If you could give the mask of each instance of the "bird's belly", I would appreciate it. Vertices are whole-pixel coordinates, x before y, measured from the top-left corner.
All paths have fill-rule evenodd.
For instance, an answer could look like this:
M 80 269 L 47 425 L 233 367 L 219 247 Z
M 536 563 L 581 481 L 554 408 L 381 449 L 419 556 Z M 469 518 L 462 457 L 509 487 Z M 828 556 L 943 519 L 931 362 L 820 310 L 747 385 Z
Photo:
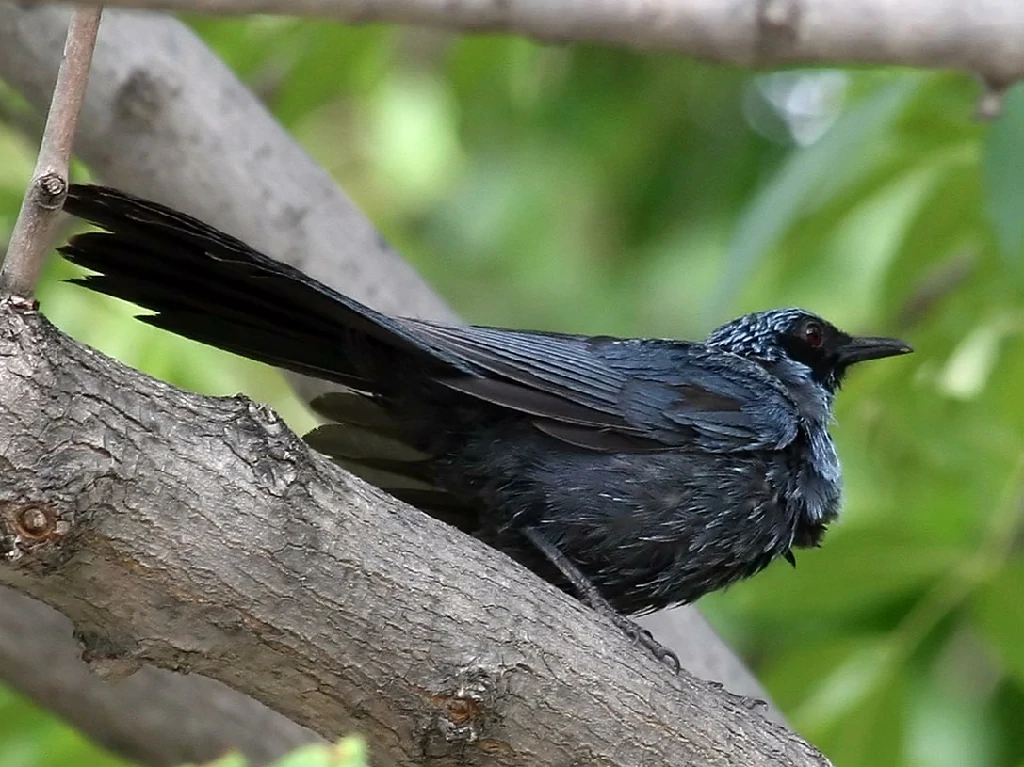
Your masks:
M 545 505 L 537 526 L 583 571 L 620 612 L 635 613 L 693 601 L 707 593 L 752 575 L 791 548 L 800 517 L 800 505 L 790 494 L 791 463 L 783 453 L 727 455 L 713 454 L 664 453 L 594 456 L 556 472 L 544 470 L 538 478 L 545 490 Z
M 838 501 L 838 484 L 813 471 L 813 455 L 797 448 L 724 454 L 692 449 L 653 453 L 605 453 L 573 448 L 520 425 L 492 433 L 476 432 L 474 438 L 435 452 L 445 457 L 435 460 L 439 484 L 478 508 L 477 536 L 514 557 L 546 580 L 568 589 L 562 574 L 520 534 L 524 528 L 535 527 L 571 559 L 614 607 L 625 614 L 650 611 L 696 600 L 705 594 L 755 574 L 792 547 L 817 542 Z M 505 444 L 505 450 L 493 450 L 495 440 Z M 805 493 L 811 479 L 814 493 Z

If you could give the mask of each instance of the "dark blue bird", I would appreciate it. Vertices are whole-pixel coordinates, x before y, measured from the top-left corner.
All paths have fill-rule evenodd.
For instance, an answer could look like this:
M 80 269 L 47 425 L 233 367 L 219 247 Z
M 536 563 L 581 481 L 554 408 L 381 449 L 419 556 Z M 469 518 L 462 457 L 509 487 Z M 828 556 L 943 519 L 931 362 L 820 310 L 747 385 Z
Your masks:
M 458 327 L 385 315 L 346 297 L 193 218 L 107 187 L 73 185 L 64 209 L 107 230 L 76 235 L 61 251 L 67 259 L 100 273 L 78 282 L 157 312 L 142 321 L 250 358 L 340 384 L 345 388 L 319 398 L 312 406 L 331 422 L 308 434 L 308 442 L 373 484 L 494 546 L 610 617 L 661 657 L 673 657 L 623 616 L 688 602 L 760 571 L 779 556 L 794 562 L 793 549 L 818 545 L 840 508 L 840 464 L 828 430 L 834 397 L 850 364 L 910 352 L 908 344 L 893 338 L 853 338 L 814 314 L 793 308 L 745 315 L 713 331 L 705 342 L 594 337 L 479 327 Z

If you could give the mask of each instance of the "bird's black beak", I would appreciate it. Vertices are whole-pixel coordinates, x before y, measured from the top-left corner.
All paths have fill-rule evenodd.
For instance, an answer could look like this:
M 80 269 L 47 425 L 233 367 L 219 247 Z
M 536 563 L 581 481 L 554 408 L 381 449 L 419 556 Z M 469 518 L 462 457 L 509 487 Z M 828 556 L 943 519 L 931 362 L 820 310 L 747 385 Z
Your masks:
M 840 346 L 837 351 L 841 364 L 848 365 L 859 362 L 878 359 L 910 353 L 914 350 L 910 345 L 900 339 L 881 337 L 854 337 Z

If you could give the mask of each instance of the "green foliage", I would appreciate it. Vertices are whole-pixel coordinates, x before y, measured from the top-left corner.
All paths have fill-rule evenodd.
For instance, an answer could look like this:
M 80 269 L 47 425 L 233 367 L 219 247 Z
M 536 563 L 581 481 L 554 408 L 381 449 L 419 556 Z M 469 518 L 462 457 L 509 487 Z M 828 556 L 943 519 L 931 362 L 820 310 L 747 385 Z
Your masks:
M 4 767 L 48 767 L 52 766 L 99 767 L 121 767 L 123 762 L 107 754 L 47 712 L 27 701 L 6 688 L 0 687 L 0 764 Z
M 847 184 L 867 176 L 877 180 L 868 165 L 877 162 L 883 163 L 890 158 L 875 150 L 912 94 L 914 82 L 908 77 L 881 88 L 839 116 L 824 136 L 803 151 L 793 153 L 775 171 L 770 182 L 764 185 L 743 208 L 727 251 L 716 310 L 726 309 L 757 266 L 773 252 L 783 235 L 790 231 L 810 206 L 821 207 L 840 194 Z M 886 181 L 892 177 L 890 173 L 881 175 Z
M 435 32 L 340 26 L 261 17 L 243 21 L 194 19 L 195 27 L 267 100 L 284 124 L 332 172 L 393 243 L 471 321 L 584 332 L 696 337 L 743 310 L 797 304 L 818 311 L 854 331 L 903 334 L 918 353 L 857 370 L 839 397 L 837 435 L 848 487 L 845 514 L 819 551 L 801 552 L 796 572 L 783 564 L 702 603 L 702 608 L 752 665 L 795 726 L 843 767 L 1024 766 L 1024 519 L 1024 274 L 1023 270 L 1024 91 L 1011 92 L 1003 119 L 985 126 L 972 119 L 978 88 L 964 75 L 878 71 L 757 75 L 660 54 L 636 54 L 588 46 L 548 47 L 502 37 L 451 38 Z M 52 264 L 40 295 L 44 310 L 73 335 L 169 381 L 210 393 L 247 392 L 274 405 L 300 431 L 312 422 L 274 372 L 133 323 L 129 308 L 58 283 L 70 267 Z M 0 125 L 0 227 L 10 226 L 30 167 L 31 153 Z M 95 764 L 84 750 L 21 758 L 34 730 L 7 726 L 24 708 L 7 703 L 0 730 L 0 764 Z M 822 121 L 819 139 L 792 140 L 811 116 Z
M 300 747 L 273 763 L 270 767 L 367 767 L 365 745 L 359 737 L 349 737 L 333 745 L 315 744 Z M 230 754 L 208 764 L 204 767 L 249 767 L 249 761 L 238 754 Z

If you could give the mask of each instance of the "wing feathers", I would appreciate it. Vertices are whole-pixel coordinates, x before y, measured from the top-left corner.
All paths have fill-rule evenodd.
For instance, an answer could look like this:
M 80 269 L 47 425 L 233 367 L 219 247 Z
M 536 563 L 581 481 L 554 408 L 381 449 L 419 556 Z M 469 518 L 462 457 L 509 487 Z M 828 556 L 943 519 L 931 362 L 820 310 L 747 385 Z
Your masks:
M 782 385 L 756 363 L 700 344 L 658 340 L 616 339 L 474 327 L 458 327 L 393 317 L 374 311 L 200 221 L 166 207 L 105 187 L 72 185 L 64 209 L 109 230 L 76 235 L 62 251 L 69 260 L 103 273 L 83 280 L 89 288 L 131 301 L 158 313 L 142 321 L 264 362 L 340 383 L 353 389 L 386 394 L 378 377 L 411 368 L 427 386 L 430 382 L 530 417 L 539 430 L 583 449 L 635 451 L 678 448 L 691 443 L 704 449 L 726 451 L 785 445 L 795 437 L 800 413 Z M 375 417 L 370 401 L 349 419 L 385 439 L 394 433 L 393 425 Z M 361 353 L 368 351 L 382 366 L 364 365 Z M 351 452 L 353 446 L 334 445 L 336 452 Z M 344 410 L 354 404 L 337 401 L 333 405 Z M 370 450 L 388 452 L 382 443 Z M 396 461 L 411 463 L 404 453 Z
M 676 448 L 691 443 L 712 451 L 749 450 L 766 446 L 781 447 L 795 439 L 799 417 L 796 406 L 782 386 L 757 363 L 697 344 L 676 341 L 599 338 L 476 327 L 458 327 L 408 320 L 406 325 L 427 343 L 464 362 L 478 374 L 438 379 L 444 386 L 491 403 L 533 416 L 536 428 L 571 445 L 592 450 L 634 452 Z

